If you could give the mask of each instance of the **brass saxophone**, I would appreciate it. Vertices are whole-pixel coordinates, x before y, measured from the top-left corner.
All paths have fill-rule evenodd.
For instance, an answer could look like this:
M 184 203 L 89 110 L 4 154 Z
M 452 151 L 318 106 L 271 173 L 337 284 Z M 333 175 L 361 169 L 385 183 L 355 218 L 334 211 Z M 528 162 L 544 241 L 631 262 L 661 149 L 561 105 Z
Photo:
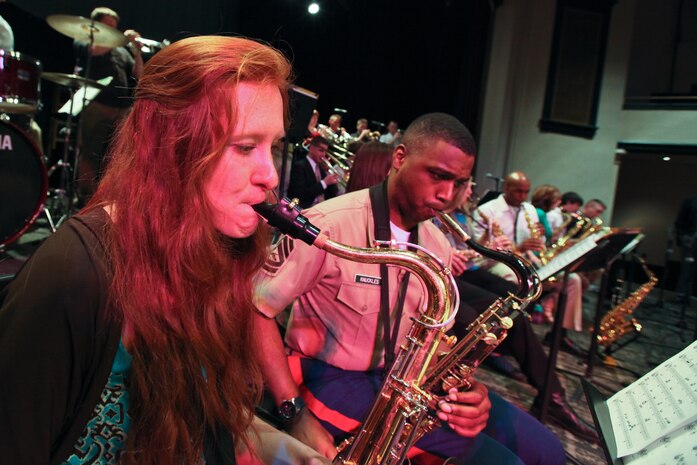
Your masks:
M 453 387 L 471 387 L 473 372 L 482 361 L 502 341 L 512 324 L 512 317 L 540 294 L 541 287 L 539 279 L 528 263 L 516 256 L 484 248 L 469 238 L 447 214 L 438 214 L 439 218 L 473 249 L 483 255 L 503 261 L 516 271 L 520 282 L 518 292 L 499 299 L 470 325 L 467 336 L 455 346 L 455 340 L 446 336 L 445 329 L 454 318 L 459 300 L 457 289 L 450 271 L 442 261 L 423 248 L 419 248 L 421 253 L 393 248 L 391 243 L 377 242 L 375 248 L 358 248 L 340 244 L 329 239 L 301 215 L 293 200 L 284 199 L 275 205 L 266 203 L 255 205 L 255 210 L 273 226 L 287 234 L 342 258 L 369 263 L 383 263 L 408 268 L 423 282 L 427 291 L 427 303 L 419 319 L 415 319 L 386 376 L 382 387 L 366 419 L 354 437 L 344 443 L 334 463 L 338 465 L 402 465 L 409 449 L 420 437 L 440 424 L 436 414 L 438 401 Z M 442 344 L 450 346 L 452 350 L 441 356 Z
M 531 239 L 541 240 L 543 248 L 536 256 L 539 258 L 541 265 L 546 265 L 549 260 L 547 256 L 547 249 L 545 245 L 545 239 L 541 237 L 536 223 L 533 222 L 531 217 L 528 212 L 522 204 L 520 208 L 523 210 L 524 217 L 528 227 L 530 234 Z
M 657 284 L 658 279 L 655 275 L 648 267 L 644 259 L 640 257 L 637 257 L 641 265 L 649 280 L 643 284 L 633 292 L 623 301 L 607 312 L 601 321 L 597 338 L 598 344 L 607 348 L 629 333 L 635 333 L 638 335 L 642 330 L 642 326 L 632 315 L 635 310 L 638 306 Z
M 548 247 L 545 253 L 545 259 L 548 263 L 560 253 L 565 250 L 571 245 L 570 241 L 584 229 L 589 221 L 586 217 L 577 213 L 570 213 L 569 216 L 562 226 L 565 228 L 570 225 L 564 234 L 559 237 L 550 247 Z

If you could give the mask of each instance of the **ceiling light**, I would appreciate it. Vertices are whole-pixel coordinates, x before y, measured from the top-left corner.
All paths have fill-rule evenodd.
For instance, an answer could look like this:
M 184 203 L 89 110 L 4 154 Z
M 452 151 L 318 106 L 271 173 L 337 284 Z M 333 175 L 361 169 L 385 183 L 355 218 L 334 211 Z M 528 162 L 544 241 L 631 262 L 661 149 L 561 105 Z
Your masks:
M 308 6 L 308 12 L 313 15 L 318 13 L 320 8 L 318 3 L 314 2 Z

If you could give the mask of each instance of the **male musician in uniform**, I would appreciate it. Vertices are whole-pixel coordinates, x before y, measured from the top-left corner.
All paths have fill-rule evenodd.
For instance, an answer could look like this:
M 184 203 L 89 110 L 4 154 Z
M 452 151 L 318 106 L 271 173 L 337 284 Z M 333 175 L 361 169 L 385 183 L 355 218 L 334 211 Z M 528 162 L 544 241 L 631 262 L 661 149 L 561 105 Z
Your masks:
M 288 196 L 292 198 L 298 198 L 300 207 L 304 209 L 323 201 L 337 196 L 338 190 L 337 184 L 338 180 L 337 175 L 333 173 L 327 173 L 322 164 L 325 159 L 329 144 L 327 140 L 320 136 L 314 136 L 309 144 L 307 157 L 293 164 L 291 171 L 288 190 Z
M 543 234 L 538 230 L 537 237 L 533 237 L 535 232 L 530 230 L 530 223 L 538 227 L 539 219 L 536 210 L 530 203 L 526 202 L 530 189 L 530 180 L 524 172 L 513 172 L 505 178 L 503 186 L 503 193 L 496 198 L 478 207 L 474 214 L 475 221 L 473 228 L 479 240 L 486 233 L 490 233 L 485 227 L 489 227 L 482 218 L 486 217 L 489 222 L 494 222 L 500 227 L 501 231 L 511 242 L 517 251 L 530 259 L 533 252 L 539 252 L 544 249 Z M 581 278 L 576 274 L 571 272 L 566 289 L 567 298 L 563 324 L 564 332 L 562 338 L 561 349 L 578 356 L 584 354 L 566 334 L 567 329 L 582 331 L 582 297 Z M 553 294 L 544 298 L 543 304 L 554 304 L 556 296 Z M 546 289 L 551 290 L 551 286 L 548 282 Z M 501 276 L 510 280 L 510 275 Z M 493 267 L 491 272 L 496 272 Z
M 405 338 L 413 317 L 417 319 L 427 298 L 416 277 L 402 269 L 341 259 L 286 237 L 270 257 L 257 284 L 257 346 L 268 387 L 292 434 L 328 457 L 336 455 L 334 444 L 356 430 L 367 415 L 373 400 L 379 391 L 385 370 Z M 413 122 L 404 134 L 403 142 L 394 149 L 391 173 L 386 182 L 373 188 L 350 193 L 318 205 L 306 212 L 308 219 L 337 242 L 356 247 L 371 247 L 376 235 L 388 235 L 400 242 L 417 242 L 450 264 L 452 249 L 445 238 L 429 220 L 437 211 L 445 208 L 468 182 L 476 151 L 473 138 L 464 126 L 452 116 L 436 113 L 422 116 Z M 564 463 L 564 454 L 558 439 L 532 417 L 487 390 L 482 384 L 475 381 L 468 392 L 451 391 L 439 405 L 438 416 L 444 426 L 434 430 L 418 441 L 408 455 L 417 463 L 441 462 L 445 457 L 457 457 L 457 463 Z M 293 308 L 285 337 L 287 355 L 274 317 L 294 301 Z

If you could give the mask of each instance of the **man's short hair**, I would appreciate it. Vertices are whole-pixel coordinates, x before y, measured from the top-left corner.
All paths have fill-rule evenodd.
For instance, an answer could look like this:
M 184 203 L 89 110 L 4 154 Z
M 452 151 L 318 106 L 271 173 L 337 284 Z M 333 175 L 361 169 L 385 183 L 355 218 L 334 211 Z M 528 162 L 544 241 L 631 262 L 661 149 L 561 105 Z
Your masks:
M 581 196 L 575 192 L 567 192 L 562 195 L 561 201 L 561 205 L 572 204 L 579 204 L 579 205 L 583 204 L 583 200 Z
M 368 123 L 368 120 L 365 118 L 361 118 L 357 120 L 357 123 L 362 123 L 366 125 L 367 127 Z
M 113 17 L 118 22 L 120 21 L 120 17 L 114 10 L 107 7 L 97 7 L 91 12 L 90 17 L 92 20 L 99 21 L 106 16 Z
M 324 145 L 329 146 L 329 144 L 328 140 L 323 137 L 319 135 L 315 135 L 311 140 L 309 144 L 311 146 Z
M 443 113 L 429 113 L 416 118 L 407 128 L 402 138 L 402 143 L 408 148 L 418 147 L 420 149 L 424 149 L 433 143 L 434 140 L 442 140 L 447 143 L 458 148 L 465 153 L 472 156 L 476 156 L 477 151 L 475 141 L 469 130 L 456 118 L 450 115 Z
M 607 207 L 605 203 L 599 199 L 592 199 L 587 202 L 586 206 L 590 206 L 589 205 L 594 203 L 600 205 L 604 210 L 608 208 Z

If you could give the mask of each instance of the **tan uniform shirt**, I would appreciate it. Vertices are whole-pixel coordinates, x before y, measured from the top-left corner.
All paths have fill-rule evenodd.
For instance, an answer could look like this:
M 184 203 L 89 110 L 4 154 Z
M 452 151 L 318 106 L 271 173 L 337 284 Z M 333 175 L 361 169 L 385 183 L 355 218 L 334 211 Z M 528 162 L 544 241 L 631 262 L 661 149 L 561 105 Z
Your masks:
M 313 246 L 308 246 L 300 241 L 285 238 L 274 249 L 257 281 L 256 295 L 259 311 L 272 318 L 293 302 L 291 316 L 284 341 L 291 351 L 320 360 L 342 369 L 364 371 L 382 366 L 384 357 L 382 326 L 379 322 L 380 300 L 380 265 L 360 263 L 335 257 Z M 370 247 L 375 236 L 369 195 L 366 189 L 323 202 L 302 213 L 315 225 L 337 242 L 357 247 Z M 413 275 L 410 279 L 400 324 L 397 346 L 403 341 L 411 323 L 410 317 L 417 317 L 426 301 L 422 285 L 417 277 Z M 450 265 L 452 249 L 443 234 L 430 222 L 419 223 L 419 243 Z M 390 290 L 389 294 L 390 308 L 394 308 L 400 284 L 406 273 L 404 269 L 388 266 Z

